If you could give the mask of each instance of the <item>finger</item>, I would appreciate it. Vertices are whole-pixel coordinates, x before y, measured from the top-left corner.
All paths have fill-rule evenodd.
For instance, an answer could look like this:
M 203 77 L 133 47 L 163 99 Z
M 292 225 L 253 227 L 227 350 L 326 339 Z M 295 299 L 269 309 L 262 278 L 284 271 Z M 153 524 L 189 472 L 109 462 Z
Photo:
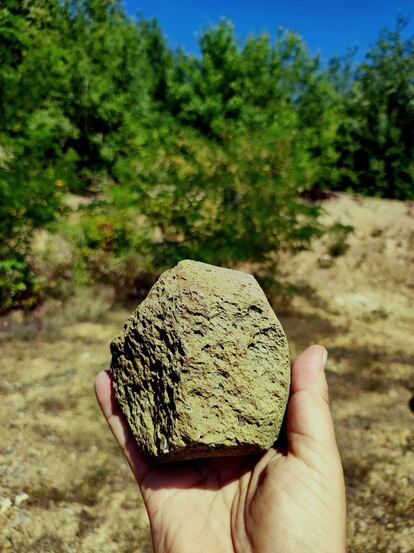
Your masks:
M 288 443 L 289 451 L 306 461 L 326 453 L 336 453 L 337 449 L 332 418 L 329 405 L 327 381 L 325 375 L 325 368 L 327 356 L 327 350 L 321 346 L 311 346 L 298 357 L 292 366 L 291 391 L 291 396 L 288 404 L 287 423 Z
M 95 393 L 99 404 L 109 426 L 115 438 L 122 450 L 133 472 L 139 485 L 143 481 L 150 470 L 150 465 L 143 455 L 139 450 L 134 437 L 118 405 L 112 386 L 112 376 L 110 371 L 102 371 L 97 376 L 95 383 Z

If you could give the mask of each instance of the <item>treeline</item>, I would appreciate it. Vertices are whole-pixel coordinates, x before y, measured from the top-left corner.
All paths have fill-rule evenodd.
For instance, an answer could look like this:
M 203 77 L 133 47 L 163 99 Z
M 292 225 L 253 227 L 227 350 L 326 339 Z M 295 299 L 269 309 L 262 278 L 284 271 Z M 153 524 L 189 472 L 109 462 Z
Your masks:
M 306 191 L 333 189 L 399 199 L 414 199 L 414 38 L 404 38 L 406 22 L 399 17 L 394 30 L 384 30 L 360 64 L 352 64 L 352 56 L 334 60 L 324 67 L 317 56 L 311 55 L 301 37 L 288 31 L 279 31 L 275 39 L 264 35 L 238 42 L 232 24 L 225 21 L 204 31 L 200 38 L 200 57 L 169 49 L 156 21 L 129 18 L 115 0 L 2 0 L 0 14 L 0 310 L 33 305 L 44 293 L 50 293 L 50 282 L 60 278 L 56 271 L 42 281 L 31 259 L 33 229 L 52 225 L 73 245 L 77 255 L 60 276 L 67 281 L 99 279 L 136 293 L 157 271 L 186 256 L 229 266 L 246 260 L 274 270 L 278 250 L 296 251 L 308 247 L 312 237 L 324 231 L 318 221 L 319 208 L 303 200 Z M 83 196 L 87 205 L 75 217 L 67 211 L 68 193 Z M 54 287 L 55 294 L 63 294 L 61 286 Z

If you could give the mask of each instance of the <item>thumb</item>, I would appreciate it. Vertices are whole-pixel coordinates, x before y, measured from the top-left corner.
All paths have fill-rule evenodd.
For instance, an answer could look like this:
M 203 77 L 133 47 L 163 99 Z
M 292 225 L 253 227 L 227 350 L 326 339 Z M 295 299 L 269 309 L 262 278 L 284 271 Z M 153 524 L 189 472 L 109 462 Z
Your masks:
M 329 405 L 327 380 L 324 372 L 327 359 L 327 350 L 321 346 L 311 346 L 300 355 L 293 363 L 291 381 L 291 394 L 288 405 L 287 420 L 288 446 L 289 452 L 300 458 L 308 464 L 317 463 L 321 457 L 326 458 L 331 453 L 337 456 L 338 452 L 336 443 L 332 418 Z

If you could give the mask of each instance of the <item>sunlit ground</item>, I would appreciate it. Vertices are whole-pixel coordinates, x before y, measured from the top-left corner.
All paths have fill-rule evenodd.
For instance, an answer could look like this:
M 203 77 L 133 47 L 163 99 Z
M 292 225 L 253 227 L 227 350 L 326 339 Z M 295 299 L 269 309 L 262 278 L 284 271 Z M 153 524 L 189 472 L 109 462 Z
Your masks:
M 413 468 L 414 464 L 412 425 L 414 417 L 408 406 L 414 387 L 412 376 L 414 345 L 412 338 L 414 294 L 413 283 L 414 227 L 410 204 L 373 200 L 353 200 L 344 196 L 325 203 L 328 214 L 354 226 L 348 250 L 338 258 L 325 258 L 329 245 L 324 240 L 289 263 L 288 278 L 297 285 L 298 294 L 291 304 L 278 311 L 287 333 L 293 355 L 311 343 L 322 342 L 330 351 L 328 370 L 334 416 L 347 482 L 349 517 L 349 551 L 361 553 L 410 553 L 414 540 Z M 65 308 L 50 309 L 47 315 L 28 324 L 17 315 L 3 321 L 0 366 L 0 425 L 2 429 L 0 454 L 0 550 L 19 553 L 52 552 L 150 552 L 148 524 L 139 494 L 125 463 L 114 444 L 96 405 L 92 387 L 95 374 L 109 364 L 109 341 L 120 329 L 129 311 L 110 307 L 107 291 L 82 294 Z

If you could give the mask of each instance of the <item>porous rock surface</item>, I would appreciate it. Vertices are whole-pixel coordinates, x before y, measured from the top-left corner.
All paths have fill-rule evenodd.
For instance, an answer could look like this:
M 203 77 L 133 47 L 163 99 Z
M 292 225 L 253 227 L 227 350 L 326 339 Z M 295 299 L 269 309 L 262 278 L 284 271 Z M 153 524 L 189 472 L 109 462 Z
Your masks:
M 249 274 L 193 261 L 181 261 L 176 267 L 163 273 L 146 298 L 128 320 L 123 331 L 111 344 L 113 384 L 117 399 L 141 450 L 157 462 L 225 455 L 234 455 L 258 452 L 272 446 L 279 433 L 289 393 L 290 365 L 287 340 L 280 324 L 257 281 Z

